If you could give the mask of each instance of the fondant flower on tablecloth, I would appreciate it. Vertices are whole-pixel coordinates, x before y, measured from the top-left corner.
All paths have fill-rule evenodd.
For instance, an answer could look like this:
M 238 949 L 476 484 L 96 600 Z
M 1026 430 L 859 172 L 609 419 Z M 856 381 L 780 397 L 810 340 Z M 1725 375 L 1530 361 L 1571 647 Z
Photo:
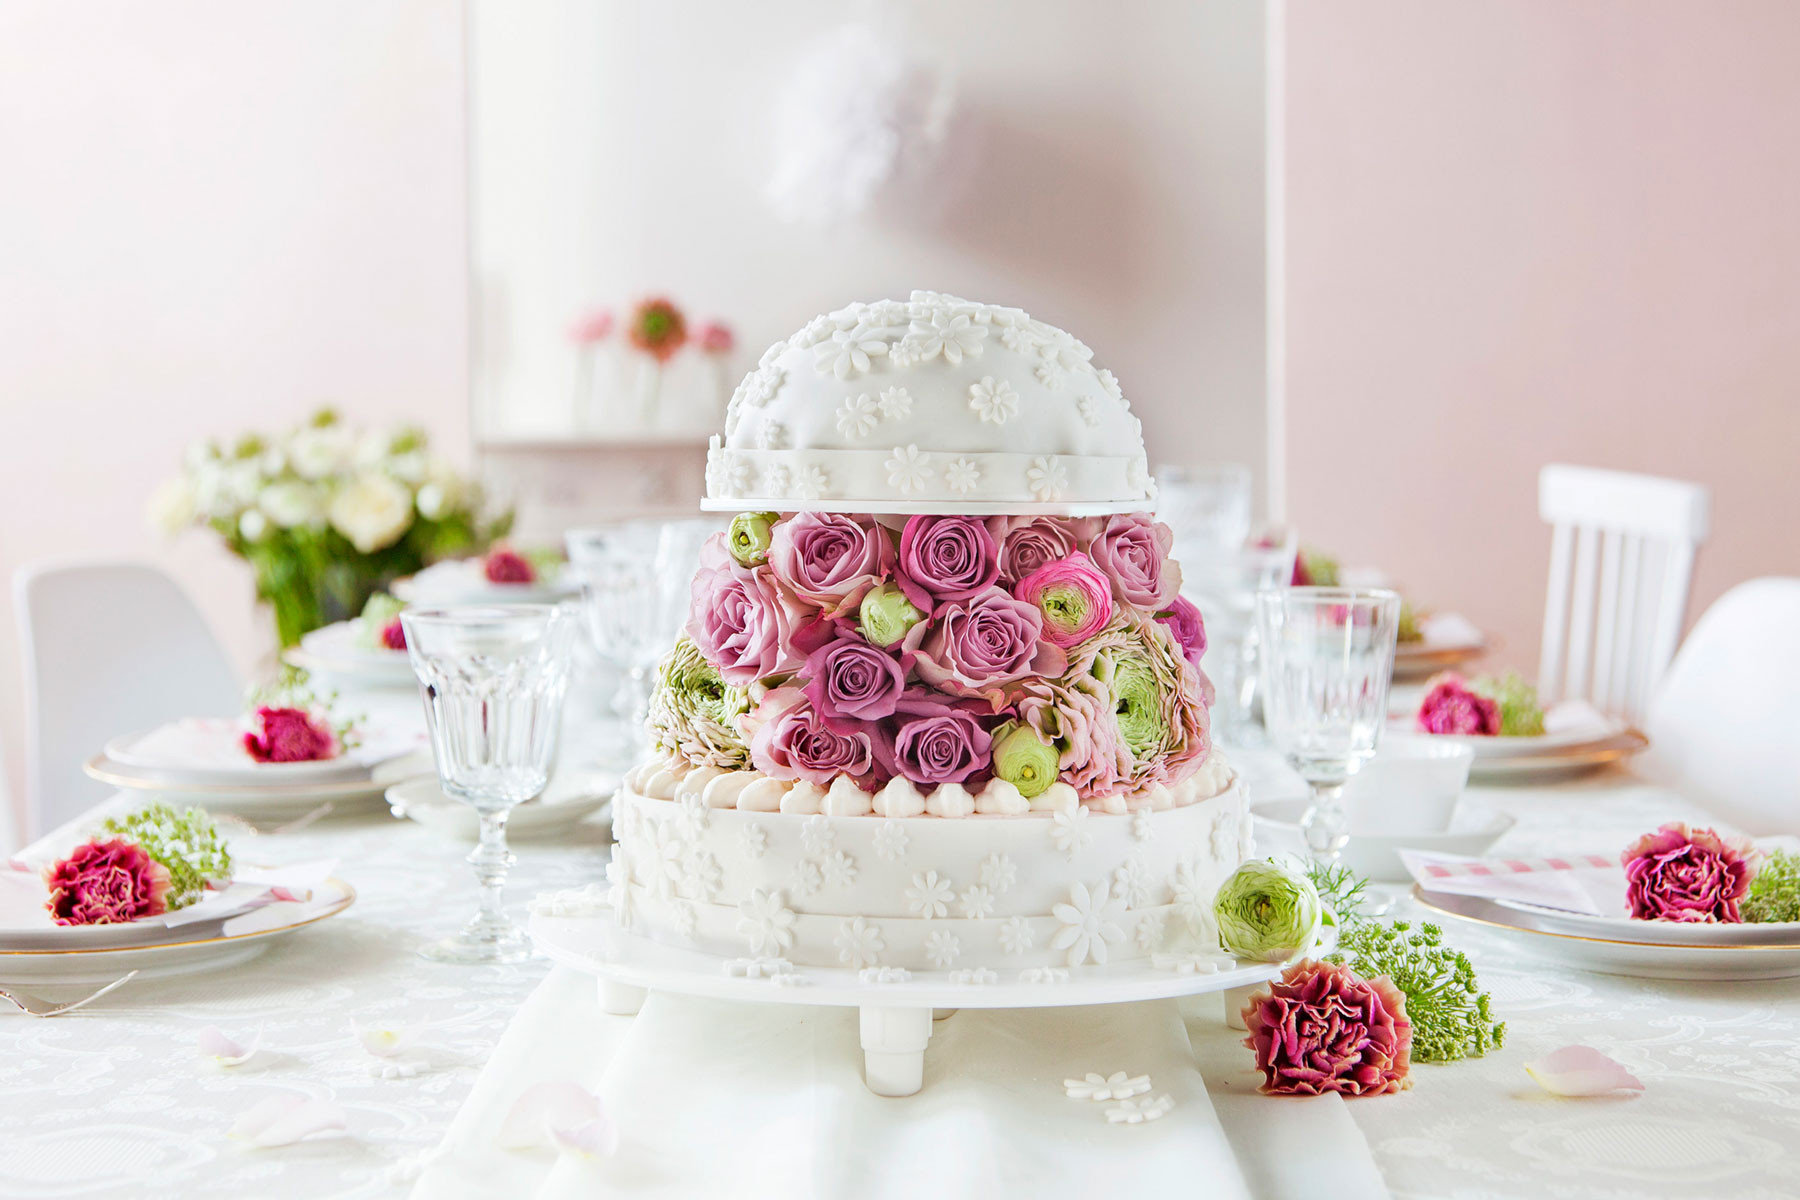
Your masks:
M 1242 1015 L 1249 1034 L 1244 1044 L 1255 1051 L 1256 1065 L 1265 1075 L 1260 1090 L 1267 1094 L 1322 1094 L 1334 1091 L 1348 1096 L 1379 1095 L 1408 1088 L 1412 1031 L 1406 1016 L 1405 996 L 1385 977 L 1365 981 L 1344 965 L 1310 960 L 1290 966 L 1280 980 L 1252 996 Z
M 1003 380 L 997 381 L 991 376 L 985 376 L 971 385 L 969 391 L 969 406 L 983 423 L 1003 424 L 1018 413 L 1019 395 L 1009 382 Z
M 1123 916 L 1124 904 L 1110 895 L 1110 883 L 1104 880 L 1090 887 L 1079 881 L 1072 885 L 1068 899 L 1052 906 L 1051 914 L 1061 925 L 1051 942 L 1051 948 L 1067 951 L 1067 965 L 1074 967 L 1089 961 L 1099 964 L 1108 962 L 1108 946 L 1124 941 L 1124 933 L 1118 922 Z
M 1648 920 L 1736 923 L 1741 920 L 1739 905 L 1760 865 L 1761 855 L 1747 840 L 1723 837 L 1711 829 L 1693 829 L 1682 823 L 1670 823 L 1636 841 L 1620 855 L 1627 877 L 1627 900 L 1631 917 Z
M 1419 731 L 1435 734 L 1498 736 L 1501 731 L 1501 710 L 1497 702 L 1470 689 L 1465 678 L 1454 672 L 1443 672 L 1431 679 L 1417 715 L 1416 724 Z
M 242 740 L 245 749 L 256 762 L 280 763 L 329 760 L 342 751 L 340 740 L 324 721 L 305 709 L 293 707 L 274 707 L 263 705 L 255 711 L 253 729 L 244 733 Z
M 171 884 L 169 871 L 135 843 L 119 838 L 87 842 L 47 869 L 44 878 L 50 894 L 45 906 L 56 925 L 118 924 L 165 913 Z

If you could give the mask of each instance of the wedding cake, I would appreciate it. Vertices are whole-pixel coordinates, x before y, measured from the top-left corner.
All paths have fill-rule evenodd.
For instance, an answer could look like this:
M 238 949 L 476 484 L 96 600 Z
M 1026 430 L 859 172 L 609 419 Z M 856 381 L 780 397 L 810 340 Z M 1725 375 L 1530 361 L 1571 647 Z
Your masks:
M 1147 515 L 1154 495 L 1139 424 L 1114 378 L 1079 340 L 1018 310 L 917 291 L 908 300 L 849 305 L 769 349 L 737 389 L 708 455 L 706 509 L 739 514 L 700 556 L 685 633 L 660 666 L 650 715 L 657 753 L 631 773 L 615 800 L 609 902 L 616 922 L 638 935 L 748 964 L 851 967 L 884 979 L 933 970 L 965 979 L 1058 978 L 1070 968 L 1214 946 L 1212 895 L 1247 853 L 1242 793 L 1209 739 L 1210 685 L 1198 666 L 1206 640 L 1199 614 L 1180 595 L 1169 530 Z

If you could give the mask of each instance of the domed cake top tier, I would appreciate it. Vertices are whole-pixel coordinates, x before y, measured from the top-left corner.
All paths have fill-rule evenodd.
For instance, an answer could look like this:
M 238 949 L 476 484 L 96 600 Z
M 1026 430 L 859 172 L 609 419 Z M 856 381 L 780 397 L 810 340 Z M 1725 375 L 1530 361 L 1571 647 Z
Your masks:
M 736 390 L 729 406 L 724 437 L 715 437 L 708 453 L 706 509 L 883 513 L 1044 514 L 1079 516 L 1145 510 L 1154 496 L 1140 426 L 1111 371 L 1095 367 L 1092 351 L 1076 338 L 1015 308 L 974 303 L 933 292 L 915 292 L 905 301 L 860 302 L 815 319 L 795 335 L 770 347 Z

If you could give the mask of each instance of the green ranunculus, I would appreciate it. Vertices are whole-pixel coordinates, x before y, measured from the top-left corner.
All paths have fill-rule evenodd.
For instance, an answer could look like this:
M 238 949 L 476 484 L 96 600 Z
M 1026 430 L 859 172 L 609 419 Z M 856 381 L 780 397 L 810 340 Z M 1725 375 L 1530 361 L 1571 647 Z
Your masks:
M 1114 657 L 1112 682 L 1116 700 L 1117 725 L 1123 739 L 1135 759 L 1143 760 L 1167 742 L 1168 734 L 1161 694 L 1156 678 L 1148 662 L 1139 653 L 1123 652 Z
M 1236 957 L 1279 963 L 1311 950 L 1324 921 L 1324 906 L 1314 884 L 1303 874 L 1271 859 L 1245 861 L 1220 888 L 1213 904 L 1223 946 Z
M 1059 750 L 1045 741 L 1030 727 L 1015 721 L 1006 721 L 994 731 L 992 745 L 993 770 L 997 777 L 1013 784 L 1025 798 L 1038 796 L 1056 782 L 1058 775 Z
M 926 618 L 925 614 L 910 602 L 898 586 L 892 583 L 885 583 L 868 591 L 862 601 L 859 612 L 861 632 L 868 641 L 877 646 L 888 647 L 900 642 L 913 627 Z
M 766 561 L 774 526 L 779 520 L 779 515 L 772 512 L 749 512 L 740 514 L 731 521 L 728 533 L 728 545 L 732 557 L 743 566 L 754 567 Z
M 727 684 L 713 666 L 706 661 L 692 641 L 685 637 L 680 638 L 659 666 L 656 683 L 649 707 L 649 722 L 657 746 L 679 755 L 694 765 L 737 769 L 747 767 L 750 753 L 737 719 L 751 708 L 747 691 Z

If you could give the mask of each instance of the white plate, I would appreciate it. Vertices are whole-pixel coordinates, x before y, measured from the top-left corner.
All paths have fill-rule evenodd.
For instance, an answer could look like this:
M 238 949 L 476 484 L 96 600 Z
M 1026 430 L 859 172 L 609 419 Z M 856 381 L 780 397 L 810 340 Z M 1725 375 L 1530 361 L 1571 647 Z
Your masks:
M 1340 855 L 1340 861 L 1361 876 L 1377 882 L 1408 882 L 1412 878 L 1398 852 L 1403 848 L 1481 857 L 1517 823 L 1513 816 L 1474 805 L 1462 805 L 1456 813 L 1449 830 L 1442 831 L 1405 833 L 1352 833 Z M 1251 806 L 1251 813 L 1257 824 L 1257 846 L 1265 846 L 1265 833 L 1282 849 L 1297 854 L 1305 847 L 1298 823 L 1308 804 L 1308 800 L 1278 800 Z
M 1591 915 L 1500 897 L 1493 902 L 1532 917 L 1537 928 L 1571 935 L 1650 944 L 1695 946 L 1800 945 L 1800 922 L 1768 923 L 1691 923 L 1637 920 L 1624 915 Z
M 367 729 L 361 744 L 330 760 L 283 763 L 260 763 L 251 758 L 242 745 L 244 730 L 235 718 L 189 718 L 147 731 L 123 735 L 108 742 L 103 753 L 108 760 L 137 774 L 175 785 L 206 787 L 230 786 L 255 788 L 270 785 L 286 786 L 365 779 L 380 765 L 418 750 L 424 742 L 416 729 L 399 727 Z
M 395 814 L 470 841 L 479 837 L 479 819 L 472 808 L 443 794 L 434 775 L 424 775 L 390 787 L 385 794 L 391 809 Z M 606 805 L 611 797 L 609 789 L 601 793 L 571 794 L 558 799 L 530 801 L 511 809 L 507 823 L 507 837 L 533 838 L 562 834 Z
M 1479 926 L 1514 943 L 1518 948 L 1546 962 L 1603 974 L 1702 981 L 1772 979 L 1800 976 L 1800 942 L 1776 945 L 1700 946 L 1647 943 L 1570 934 L 1545 927 L 1540 916 L 1480 898 L 1425 891 L 1416 884 L 1411 895 L 1423 906 L 1448 919 Z
M 354 687 L 414 688 L 416 680 L 406 651 L 368 646 L 360 641 L 360 622 L 353 620 L 327 626 L 304 635 L 299 646 L 287 652 L 285 658 L 294 665 L 335 682 Z
M 194 805 L 219 815 L 234 815 L 258 822 L 283 821 L 307 815 L 325 805 L 346 809 L 379 801 L 387 786 L 416 772 L 409 764 L 417 762 L 410 754 L 365 776 L 290 784 L 204 786 L 176 783 L 149 772 L 117 763 L 99 754 L 83 766 L 87 776 L 129 792 L 154 795 L 176 806 Z
M 405 604 L 419 606 L 485 604 L 551 603 L 579 596 L 579 585 L 564 580 L 561 566 L 545 569 L 534 583 L 493 583 L 486 579 L 483 559 L 473 558 L 436 563 L 409 577 L 396 580 L 389 591 Z

